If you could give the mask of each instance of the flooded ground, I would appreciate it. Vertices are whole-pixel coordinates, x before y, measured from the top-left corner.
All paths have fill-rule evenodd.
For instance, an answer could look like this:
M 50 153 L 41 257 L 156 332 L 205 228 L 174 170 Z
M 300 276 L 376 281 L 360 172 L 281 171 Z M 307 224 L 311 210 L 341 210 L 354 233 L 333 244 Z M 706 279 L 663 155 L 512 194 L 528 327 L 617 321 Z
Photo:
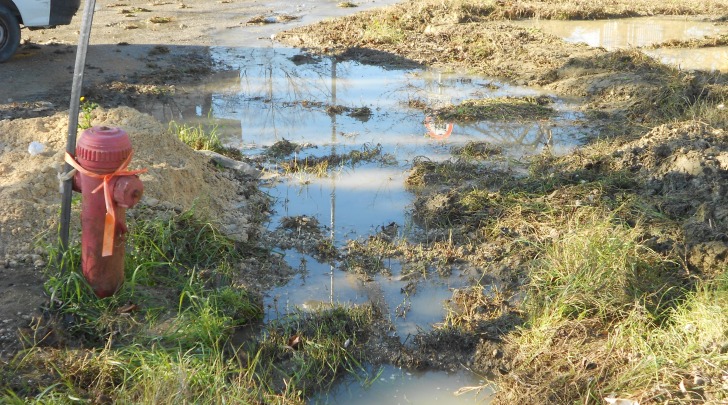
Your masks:
M 311 55 L 297 49 L 280 47 L 268 38 L 268 31 L 262 30 L 256 38 L 242 41 L 246 46 L 235 46 L 234 32 L 222 33 L 218 45 L 209 50 L 218 72 L 198 88 L 198 101 L 178 116 L 184 122 L 215 126 L 226 144 L 243 151 L 249 157 L 266 162 L 267 191 L 276 202 L 269 228 L 278 229 L 286 218 L 311 218 L 321 224 L 322 233 L 340 250 L 351 240 L 362 239 L 393 226 L 395 238 L 411 238 L 420 231 L 411 218 L 413 195 L 405 189 L 405 180 L 414 160 L 423 157 L 436 162 L 454 158 L 450 149 L 471 142 L 486 142 L 503 150 L 502 169 L 519 171 L 519 159 L 547 149 L 557 155 L 568 153 L 593 131 L 578 110 L 579 100 L 559 99 L 538 88 L 514 86 L 489 78 L 421 68 L 395 69 Z M 413 282 L 397 260 L 386 261 L 384 270 L 366 278 L 348 271 L 338 260 L 319 261 L 307 251 L 282 246 L 287 263 L 297 271 L 295 278 L 267 293 L 265 299 L 265 320 L 272 320 L 298 309 L 311 310 L 331 305 L 371 303 L 388 313 L 393 326 L 392 334 L 405 344 L 418 333 L 429 331 L 446 316 L 445 302 L 451 298 L 452 290 L 470 285 L 482 276 L 477 269 L 454 269 L 446 275 L 432 274 Z M 612 48 L 648 45 L 674 39 L 696 38 L 726 31 L 712 23 L 671 19 L 641 18 L 616 21 L 584 22 L 529 21 L 517 23 L 543 29 L 571 41 Z M 466 123 L 444 122 L 430 125 L 430 111 L 442 105 L 456 105 L 471 98 L 532 97 L 551 96 L 556 113 L 552 118 L 531 120 L 500 119 Z M 429 373 L 414 379 L 409 372 L 387 368 L 386 374 L 393 374 L 392 382 L 386 377 L 367 390 L 355 381 L 344 382 L 326 397 L 314 399 L 312 403 L 361 401 L 368 404 L 376 398 L 403 396 L 409 389 L 410 400 L 426 386 L 434 387 L 437 380 L 456 389 L 464 374 Z M 381 148 L 382 161 L 327 168 L 320 174 L 282 172 L 277 161 L 265 158 L 269 148 L 282 141 L 290 141 L 299 147 L 288 158 L 302 160 Z M 443 396 L 436 402 L 459 403 L 468 397 Z M 428 105 L 430 110 L 412 107 L 418 104 Z
M 190 261 L 191 272 L 175 267 L 169 286 L 172 321 L 201 328 L 169 335 L 169 345 L 198 344 L 201 337 L 214 348 L 231 333 L 255 324 L 251 346 L 236 348 L 239 365 L 218 353 L 219 391 L 205 379 L 169 394 L 170 402 L 199 402 L 203 396 L 237 386 L 239 399 L 211 401 L 244 403 L 292 397 L 312 403 L 473 403 L 488 393 L 453 395 L 464 387 L 498 387 L 495 403 L 575 403 L 618 395 L 656 404 L 690 396 L 689 389 L 723 401 L 725 331 L 721 328 L 710 341 L 685 344 L 681 334 L 672 348 L 651 315 L 665 314 L 664 326 L 689 332 L 722 323 L 700 313 L 682 323 L 671 315 L 691 300 L 696 280 L 709 279 L 725 269 L 725 116 L 725 75 L 674 71 L 642 55 L 642 51 L 687 70 L 693 61 L 708 70 L 721 69 L 722 47 L 707 48 L 704 58 L 668 42 L 724 34 L 725 24 L 669 18 L 553 23 L 567 30 L 546 36 L 533 21 L 512 23 L 511 18 L 533 17 L 547 1 L 532 2 L 525 11 L 509 8 L 511 2 L 415 3 L 306 26 L 322 16 L 350 14 L 329 2 L 255 4 L 255 10 L 233 11 L 237 4 L 224 1 L 225 24 L 184 20 L 207 5 L 154 4 L 155 20 L 175 23 L 156 27 L 144 10 L 100 10 L 107 21 L 129 14 L 125 29 L 147 30 L 139 41 L 113 35 L 116 22 L 108 22 L 105 41 L 94 49 L 134 61 L 136 67 L 114 70 L 115 59 L 105 58 L 91 70 L 95 119 L 136 120 L 151 134 L 140 138 L 149 143 L 134 159 L 154 159 L 156 136 L 168 136 L 177 151 L 163 156 L 179 160 L 161 168 L 142 162 L 176 180 L 170 188 L 148 181 L 155 206 L 171 207 L 180 197 L 154 195 L 155 187 L 182 192 L 191 201 L 200 195 L 228 204 L 213 216 L 228 233 L 227 213 L 254 211 L 244 224 L 248 231 L 232 267 L 221 263 L 219 276 Z M 78 357 L 99 358 L 103 367 L 73 369 L 62 359 L 46 374 L 59 379 L 34 385 L 21 372 L 11 388 L 25 396 L 55 394 L 121 402 L 155 402 L 128 390 L 157 394 L 160 388 L 183 386 L 187 376 L 205 376 L 201 369 L 178 367 L 178 373 L 139 374 L 129 356 L 111 349 L 108 357 L 86 355 L 104 346 L 102 341 L 82 340 Z M 204 126 L 245 156 L 245 170 L 225 170 L 183 144 L 151 118 L 125 107 L 126 103 L 163 121 Z M 117 344 L 143 348 L 165 343 L 153 334 L 149 340 L 123 340 L 145 335 L 116 328 L 119 318 L 158 326 L 150 304 L 124 290 L 125 311 L 112 304 L 98 313 L 113 326 L 83 322 L 90 337 L 109 330 Z M 66 91 L 59 88 L 50 101 L 26 97 L 27 75 L 6 106 L 8 133 L 29 133 L 62 126 L 63 119 L 26 118 L 46 114 Z M 49 55 L 61 58 L 71 45 L 50 43 L 23 49 L 11 75 Z M 306 363 L 316 357 L 345 360 L 324 371 L 312 386 Z M 622 369 L 645 365 L 634 359 L 653 359 L 668 370 L 664 377 L 652 369 L 637 370 L 648 377 L 642 383 Z M 599 15 L 649 15 L 653 8 L 639 10 L 575 10 L 571 18 Z M 56 192 L 55 171 L 44 168 L 47 189 Z M 237 190 L 219 178 L 249 182 L 250 190 Z M 484 153 L 477 158 L 460 153 L 469 144 Z M 220 329 L 200 316 L 217 312 Z M 618 332 L 635 327 L 629 346 Z M 122 380 L 110 365 L 129 365 Z M 160 289 L 150 277 L 150 295 L 158 299 Z M 182 301 L 206 299 L 183 310 Z M 695 355 L 707 346 L 716 356 Z M 193 23 L 181 40 L 174 34 Z M 213 227 L 189 222 L 185 229 Z M 258 185 L 274 204 L 258 195 Z M 553 2 L 553 16 L 564 3 Z M 248 164 L 262 170 L 260 180 Z M 201 186 L 216 183 L 215 193 Z M 639 335 L 656 332 L 647 342 Z M 244 314 L 242 303 L 256 310 Z
M 668 41 L 694 39 L 728 32 L 728 26 L 694 18 L 659 16 L 661 17 L 643 17 L 608 20 L 572 20 L 568 21 L 532 19 L 512 22 L 519 26 L 537 28 L 562 38 L 567 42 L 578 43 L 584 43 L 594 47 L 603 47 L 609 50 L 621 48 L 640 47 L 657 44 Z
M 296 49 L 278 47 L 262 42 L 263 46 L 253 48 L 213 47 L 211 53 L 220 71 L 201 87 L 205 96 L 183 120 L 196 124 L 215 125 L 225 144 L 241 150 L 252 159 L 265 162 L 266 191 L 276 201 L 269 230 L 280 229 L 287 218 L 306 218 L 319 223 L 322 235 L 340 250 L 348 243 L 390 229 L 394 238 L 410 238 L 422 232 L 410 217 L 414 196 L 405 187 L 405 180 L 415 158 L 439 161 L 454 159 L 451 148 L 473 142 L 485 142 L 502 149 L 501 169 L 521 171 L 520 159 L 548 149 L 559 155 L 573 149 L 590 131 L 573 102 L 553 97 L 556 115 L 546 119 L 476 121 L 470 123 L 430 122 L 429 112 L 413 107 L 413 101 L 431 106 L 459 104 L 464 99 L 550 96 L 540 89 L 508 85 L 488 78 L 422 69 L 392 69 L 308 55 Z M 265 320 L 269 321 L 296 310 L 314 310 L 334 303 L 345 305 L 371 303 L 382 310 L 393 324 L 391 334 L 407 345 L 419 333 L 426 332 L 443 321 L 447 312 L 445 302 L 451 298 L 453 289 L 470 285 L 483 276 L 477 268 L 453 268 L 444 273 L 421 269 L 405 268 L 398 260 L 385 260 L 383 267 L 368 277 L 349 271 L 339 259 L 317 260 L 312 252 L 281 245 L 286 262 L 298 273 L 292 280 L 265 293 Z M 367 403 L 389 396 L 405 403 L 425 398 L 442 403 L 472 403 L 472 397 L 443 394 L 474 382 L 463 373 L 426 373 L 413 377 L 410 372 L 387 368 L 386 378 L 367 389 L 347 381 L 331 393 L 333 403 L 356 401 Z M 280 168 L 280 159 L 268 159 L 269 150 L 283 140 L 299 145 L 286 159 L 298 159 L 342 156 L 358 151 L 378 150 L 376 160 L 355 165 L 343 164 L 325 168 L 323 173 L 288 173 Z M 443 390 L 424 393 L 422 387 L 439 387 Z
M 381 404 L 419 404 L 423 405 L 484 403 L 483 401 L 489 394 L 488 390 L 478 390 L 486 382 L 467 371 L 462 371 L 455 373 L 450 373 L 439 371 L 415 372 L 404 370 L 391 366 L 385 366 L 378 370 L 379 376 L 370 385 L 364 386 L 353 380 L 344 381 L 330 392 L 317 396 L 309 401 L 309 405 L 330 404 L 365 405 L 376 403 Z
M 589 130 L 571 104 L 559 99 L 556 104 L 559 111 L 554 119 L 515 121 L 483 121 L 466 124 L 442 123 L 440 128 L 426 126 L 427 113 L 409 106 L 411 100 L 421 100 L 429 105 L 458 103 L 472 97 L 536 96 L 545 94 L 538 89 L 512 86 L 486 78 L 415 69 L 393 70 L 301 54 L 299 50 L 269 47 L 256 49 L 215 48 L 212 52 L 219 65 L 236 67 L 225 72 L 226 84 L 210 83 L 211 88 L 222 89 L 210 95 L 208 106 L 198 106 L 198 119 L 216 122 L 226 144 L 243 150 L 249 157 L 260 158 L 272 145 L 284 140 L 300 145 L 291 157 L 302 161 L 309 157 L 323 157 L 379 148 L 383 160 L 377 162 L 329 167 L 324 176 L 307 173 L 279 174 L 276 161 L 265 164 L 271 178 L 268 191 L 277 203 L 270 227 L 277 228 L 284 218 L 304 216 L 318 220 L 337 247 L 342 248 L 347 241 L 372 235 L 388 226 L 397 225 L 396 237 L 405 238 L 418 231 L 410 217 L 413 195 L 405 189 L 405 177 L 417 157 L 438 161 L 454 158 L 450 148 L 472 142 L 487 142 L 504 150 L 503 167 L 518 170 L 518 159 L 549 148 L 558 155 L 572 149 Z M 268 308 L 303 304 L 310 301 L 358 302 L 383 299 L 391 311 L 407 299 L 400 292 L 405 283 L 400 279 L 399 262 L 388 263 L 386 271 L 392 277 L 363 281 L 350 274 L 334 271 L 333 292 L 328 278 L 337 263 L 318 263 L 311 256 L 287 251 L 286 256 L 291 267 L 306 269 L 295 282 L 271 292 Z M 426 309 L 418 322 L 406 328 L 404 335 L 442 320 L 443 312 L 440 303 L 450 295 L 449 288 L 459 287 L 468 274 L 456 274 L 444 280 L 429 280 L 433 285 L 418 293 L 436 301 L 438 310 Z M 340 106 L 349 112 L 331 113 L 330 106 Z M 422 310 L 420 305 L 412 305 L 411 319 Z M 352 114 L 358 109 L 368 111 L 365 115 Z
M 578 20 L 566 21 L 533 19 L 512 22 L 519 26 L 539 29 L 573 43 L 585 43 L 593 47 L 603 47 L 609 50 L 651 46 L 672 41 L 683 41 L 721 35 L 728 33 L 728 25 L 694 18 L 660 16 L 662 17 L 643 17 L 612 20 L 596 20 L 590 21 Z M 723 46 L 704 48 L 687 48 L 645 49 L 644 52 L 662 62 L 688 70 L 728 71 L 728 48 Z

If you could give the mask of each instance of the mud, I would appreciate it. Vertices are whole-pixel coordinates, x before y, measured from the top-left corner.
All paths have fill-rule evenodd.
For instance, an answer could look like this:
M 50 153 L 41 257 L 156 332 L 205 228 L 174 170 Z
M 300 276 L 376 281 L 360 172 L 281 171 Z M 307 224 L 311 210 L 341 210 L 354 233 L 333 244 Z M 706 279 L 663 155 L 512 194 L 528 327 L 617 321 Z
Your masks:
M 659 252 L 682 252 L 690 271 L 708 279 L 722 273 L 726 265 L 726 249 L 723 201 L 726 168 L 722 166 L 725 144 L 725 76 L 710 70 L 688 72 L 661 64 L 634 49 L 609 51 L 565 42 L 542 31 L 525 30 L 505 22 L 489 21 L 493 10 L 469 10 L 468 19 L 458 17 L 458 6 L 446 12 L 431 4 L 418 6 L 412 3 L 377 13 L 367 13 L 288 31 L 277 36 L 286 43 L 342 58 L 369 63 L 374 55 L 380 64 L 391 54 L 392 67 L 403 66 L 403 60 L 418 64 L 471 69 L 484 74 L 522 84 L 542 86 L 556 94 L 581 98 L 581 111 L 600 126 L 598 136 L 611 142 L 588 142 L 585 147 L 558 159 L 545 153 L 543 163 L 534 165 L 528 177 L 466 162 L 416 162 L 406 184 L 416 193 L 413 218 L 429 230 L 419 236 L 426 248 L 391 244 L 385 238 L 373 237 L 360 244 L 350 244 L 348 255 L 355 270 L 381 268 L 380 257 L 395 256 L 411 262 L 462 262 L 484 266 L 490 282 L 504 286 L 507 291 L 518 291 L 528 264 L 535 253 L 528 246 L 558 236 L 559 231 L 539 222 L 540 204 L 587 206 L 601 199 L 618 201 L 625 192 L 633 193 L 674 223 L 677 228 L 653 218 L 644 243 Z M 419 361 L 434 367 L 448 368 L 447 358 L 462 361 L 473 361 L 485 372 L 516 380 L 529 376 L 509 375 L 510 360 L 518 364 L 525 359 L 494 361 L 484 351 L 508 358 L 505 346 L 497 345 L 495 351 L 479 347 L 474 335 L 444 329 L 417 336 L 417 347 L 426 357 L 406 359 L 414 365 Z M 601 345 L 604 341 L 588 332 L 601 326 L 569 324 L 556 334 L 564 338 L 554 343 L 553 356 L 558 356 L 557 345 Z M 615 176 L 611 187 L 604 190 L 579 190 L 577 186 L 601 177 Z M 604 365 L 584 358 L 584 374 L 575 383 L 583 383 Z M 536 192 L 536 196 L 523 197 L 520 208 L 513 212 L 506 193 Z M 530 391 L 499 399 L 530 398 L 535 404 L 544 402 L 536 386 Z M 515 328 L 522 319 L 517 313 L 504 317 L 497 330 Z M 489 218 L 505 219 L 512 225 L 492 231 Z M 564 396 L 550 399 L 558 403 L 571 401 L 566 386 L 553 388 Z M 544 357 L 543 370 L 535 372 L 546 382 L 550 360 Z M 567 186 L 556 190 L 542 185 L 555 183 Z M 484 191 L 481 195 L 467 194 L 473 187 Z M 689 119 L 699 114 L 707 123 Z M 702 44 L 701 39 L 686 44 Z M 569 327 L 580 332 L 566 332 Z
M 200 116 L 199 111 L 210 111 L 211 97 L 197 103 L 196 85 L 213 74 L 207 31 L 222 24 L 215 17 L 224 14 L 232 32 L 240 27 L 302 22 L 295 14 L 266 12 L 256 6 L 240 11 L 235 4 L 222 2 L 219 9 L 193 17 L 192 13 L 206 5 L 153 4 L 152 11 L 109 5 L 100 14 L 103 27 L 100 42 L 93 44 L 87 95 L 103 107 L 94 112 L 94 123 L 126 126 L 138 151 L 133 166 L 151 169 L 142 179 L 148 187 L 142 208 L 156 211 L 198 209 L 201 215 L 219 222 L 228 236 L 239 241 L 259 240 L 265 244 L 306 252 L 323 262 L 340 263 L 341 268 L 364 280 L 390 275 L 382 260 L 392 258 L 402 261 L 401 277 L 413 277 L 404 289 L 417 289 L 420 275 L 433 270 L 447 277 L 454 269 L 469 269 L 478 274 L 477 282 L 503 289 L 504 297 L 482 292 L 454 291 L 447 320 L 432 330 L 415 334 L 407 344 L 388 333 L 392 325 L 384 320 L 369 339 L 369 359 L 413 368 L 453 370 L 465 365 L 493 377 L 519 381 L 532 376 L 512 374 L 513 365 L 527 360 L 515 358 L 503 340 L 525 322 L 519 306 L 528 266 L 537 254 L 536 244 L 557 238 L 560 231 L 539 219 L 545 209 L 617 204 L 633 193 L 649 207 L 650 234 L 644 235 L 645 244 L 659 253 L 680 251 L 691 274 L 711 279 L 728 266 L 728 213 L 725 202 L 728 155 L 725 75 L 718 72 L 686 71 L 664 65 L 635 49 L 611 51 L 567 42 L 543 31 L 512 25 L 507 18 L 560 15 L 569 7 L 571 18 L 645 15 L 653 13 L 706 14 L 715 21 L 728 12 L 722 3 L 679 4 L 672 7 L 642 3 L 573 7 L 569 4 L 544 10 L 542 2 L 499 2 L 487 7 L 445 7 L 444 3 L 407 2 L 385 11 L 367 12 L 275 34 L 278 40 L 339 61 L 350 60 L 396 68 L 427 66 L 473 71 L 514 84 L 527 84 L 576 101 L 579 110 L 599 130 L 585 135 L 586 146 L 558 157 L 547 147 L 533 160 L 528 173 L 505 164 L 504 151 L 488 144 L 471 144 L 451 151 L 461 160 L 440 161 L 415 159 L 405 183 L 414 195 L 412 217 L 417 227 L 407 244 L 398 239 L 398 222 L 380 224 L 370 237 L 337 246 L 333 232 L 314 218 L 293 213 L 283 216 L 270 234 L 259 228 L 260 218 L 269 214 L 267 200 L 257 192 L 255 170 L 245 163 L 240 170 L 219 169 L 208 155 L 193 152 L 166 134 L 166 128 L 151 117 L 118 104 L 146 110 L 161 118 Z M 30 40 L 11 64 L 2 66 L 19 85 L 0 94 L 0 172 L 2 176 L 0 246 L 4 259 L 2 297 L 39 305 L 38 271 L 46 261 L 36 239 L 49 239 L 56 224 L 58 171 L 67 120 L 62 112 L 68 85 L 66 67 L 47 78 L 22 72 L 43 62 L 70 65 L 70 30 L 33 32 L 33 36 L 58 33 L 60 39 L 37 46 Z M 446 107 L 415 99 L 409 106 L 437 114 L 443 120 L 479 121 L 517 118 L 523 121 L 547 120 L 554 115 L 551 98 L 533 97 L 481 102 Z M 304 167 L 351 163 L 362 156 L 334 154 L 300 161 L 297 154 L 311 145 L 284 140 L 267 149 L 270 155 L 256 162 L 277 164 L 290 174 Z M 247 276 L 240 284 L 263 292 L 303 271 L 280 264 L 263 266 L 252 258 L 239 266 Z M 586 345 L 602 356 L 600 326 L 576 321 L 560 326 L 551 345 Z M 35 314 L 8 304 L 0 315 L 0 338 L 14 351 L 11 329 L 26 326 Z M 362 123 L 376 118 L 376 108 L 298 101 L 298 106 L 325 110 L 332 117 L 343 114 Z M 591 359 L 578 359 L 583 372 L 577 384 L 585 384 L 604 365 Z M 26 149 L 31 140 L 44 142 L 49 151 L 29 158 Z M 316 63 L 320 56 L 306 53 L 291 59 L 296 64 Z M 556 403 L 569 402 L 569 386 L 562 386 L 563 397 L 550 399 Z M 603 188 L 588 188 L 601 177 L 610 177 Z M 701 46 L 704 42 L 670 43 L 665 46 Z M 536 390 L 522 394 L 540 404 Z M 545 371 L 557 361 L 541 357 Z

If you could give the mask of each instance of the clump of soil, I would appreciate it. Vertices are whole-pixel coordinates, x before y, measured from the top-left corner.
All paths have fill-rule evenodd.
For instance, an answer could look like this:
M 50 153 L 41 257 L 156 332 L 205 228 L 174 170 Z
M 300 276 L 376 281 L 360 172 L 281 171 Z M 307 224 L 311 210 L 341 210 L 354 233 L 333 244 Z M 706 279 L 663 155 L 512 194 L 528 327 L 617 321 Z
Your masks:
M 272 145 L 266 150 L 266 154 L 274 158 L 282 158 L 288 156 L 301 149 L 302 145 L 284 139 L 277 142 Z
M 728 134 L 725 130 L 713 128 L 703 123 L 693 121 L 656 127 L 639 140 L 625 145 L 614 153 L 618 168 L 625 168 L 638 173 L 645 179 L 645 193 L 660 197 L 662 212 L 681 221 L 685 236 L 685 242 L 688 247 L 690 264 L 708 273 L 720 273 L 728 263 L 728 199 L 727 195 L 728 173 Z
M 153 118 L 129 108 L 117 108 L 109 110 L 96 110 L 93 124 L 120 127 L 129 133 L 135 152 L 130 169 L 147 168 L 148 172 L 140 176 L 145 186 L 145 194 L 140 205 L 163 210 L 177 209 L 183 211 L 194 209 L 198 215 L 218 221 L 228 236 L 239 241 L 246 241 L 259 230 L 253 224 L 251 206 L 259 202 L 254 178 L 245 179 L 235 172 L 218 170 L 207 157 L 187 147 Z M 1 142 L 0 172 L 0 256 L 7 266 L 21 261 L 40 266 L 44 264 L 43 249 L 35 246 L 34 242 L 39 239 L 47 243 L 54 241 L 60 204 L 59 179 L 64 155 L 68 121 L 67 115 L 57 114 L 49 117 L 26 119 L 0 122 L 0 131 L 4 136 Z M 29 143 L 36 141 L 45 144 L 45 152 L 32 156 L 28 152 Z M 78 235 L 78 212 L 73 214 L 74 222 L 73 234 Z

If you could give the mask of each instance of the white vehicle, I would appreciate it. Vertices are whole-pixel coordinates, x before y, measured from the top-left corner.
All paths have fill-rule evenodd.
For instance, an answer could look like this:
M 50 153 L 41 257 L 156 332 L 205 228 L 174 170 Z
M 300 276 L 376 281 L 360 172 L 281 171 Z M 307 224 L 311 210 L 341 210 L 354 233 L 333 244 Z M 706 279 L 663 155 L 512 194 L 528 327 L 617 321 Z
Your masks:
M 0 62 L 6 61 L 14 54 L 18 47 L 21 39 L 20 30 L 21 24 L 30 29 L 41 28 L 70 24 L 72 18 L 80 6 L 80 0 L 0 0 Z

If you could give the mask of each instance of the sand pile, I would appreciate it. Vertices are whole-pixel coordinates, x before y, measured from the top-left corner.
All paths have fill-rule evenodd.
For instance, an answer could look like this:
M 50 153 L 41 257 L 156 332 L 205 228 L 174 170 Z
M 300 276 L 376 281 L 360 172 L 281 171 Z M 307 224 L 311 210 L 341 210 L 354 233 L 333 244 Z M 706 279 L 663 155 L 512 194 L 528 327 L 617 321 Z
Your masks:
M 140 176 L 145 186 L 145 194 L 140 205 L 162 211 L 195 209 L 196 214 L 222 225 L 223 230 L 234 239 L 244 241 L 256 230 L 251 224 L 251 206 L 255 197 L 256 179 L 236 171 L 221 169 L 210 163 L 210 158 L 187 147 L 154 118 L 129 108 L 122 107 L 110 110 L 96 110 L 93 125 L 118 126 L 129 133 L 135 152 L 130 169 L 147 168 L 148 172 Z M 50 117 L 0 121 L 0 265 L 12 266 L 19 262 L 31 263 L 37 266 L 44 265 L 44 250 L 35 241 L 55 241 L 60 208 L 59 177 L 62 166 L 68 123 L 67 114 L 58 114 Z M 74 208 L 71 238 L 78 238 L 80 231 L 77 207 Z M 32 156 L 28 150 L 30 142 L 41 142 L 45 147 L 45 152 Z

